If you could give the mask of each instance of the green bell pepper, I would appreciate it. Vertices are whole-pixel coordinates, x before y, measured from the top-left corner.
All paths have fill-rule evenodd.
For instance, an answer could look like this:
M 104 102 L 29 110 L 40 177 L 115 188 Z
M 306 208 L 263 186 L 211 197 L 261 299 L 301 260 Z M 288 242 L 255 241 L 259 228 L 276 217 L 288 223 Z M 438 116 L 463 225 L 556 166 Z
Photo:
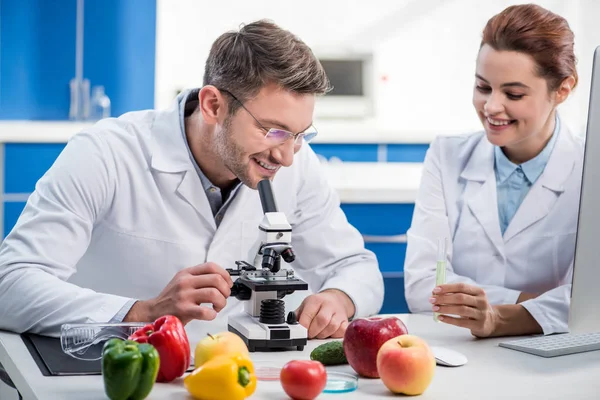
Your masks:
M 105 391 L 110 400 L 142 400 L 146 398 L 152 389 L 158 373 L 160 364 L 159 354 L 155 347 L 147 343 L 141 344 L 133 341 L 114 338 L 107 341 L 103 348 L 101 364 Z

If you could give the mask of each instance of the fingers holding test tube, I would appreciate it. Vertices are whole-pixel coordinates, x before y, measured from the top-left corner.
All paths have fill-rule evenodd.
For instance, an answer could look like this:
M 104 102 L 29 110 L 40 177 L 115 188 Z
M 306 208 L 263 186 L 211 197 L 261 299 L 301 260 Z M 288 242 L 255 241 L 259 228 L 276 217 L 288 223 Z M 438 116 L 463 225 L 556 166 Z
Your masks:
M 469 329 L 474 336 L 479 337 L 485 337 L 492 336 L 496 329 L 498 318 L 496 311 L 489 303 L 485 292 L 482 288 L 472 285 L 464 283 L 450 283 L 437 286 L 434 289 L 430 299 L 433 311 L 437 313 L 439 321 L 449 324 Z

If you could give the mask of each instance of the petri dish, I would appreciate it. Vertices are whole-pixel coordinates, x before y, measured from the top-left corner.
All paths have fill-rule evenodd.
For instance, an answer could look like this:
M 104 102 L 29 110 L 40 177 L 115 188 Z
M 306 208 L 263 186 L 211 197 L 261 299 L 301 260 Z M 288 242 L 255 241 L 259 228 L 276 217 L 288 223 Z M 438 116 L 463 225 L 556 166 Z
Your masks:
M 351 392 L 357 389 L 358 385 L 358 376 L 347 373 L 342 372 L 328 371 L 327 374 L 327 381 L 323 393 L 344 393 Z

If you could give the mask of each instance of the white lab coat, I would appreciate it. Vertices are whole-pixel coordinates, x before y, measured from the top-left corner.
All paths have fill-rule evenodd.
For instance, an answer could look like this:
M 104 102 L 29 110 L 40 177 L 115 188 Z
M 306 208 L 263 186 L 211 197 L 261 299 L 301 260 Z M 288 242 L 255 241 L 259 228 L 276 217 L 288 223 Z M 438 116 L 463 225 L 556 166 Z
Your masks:
M 235 260 L 248 260 L 248 253 L 258 234 L 258 226 L 263 214 L 258 192 L 243 186 L 232 201 L 218 230 L 199 177 L 191 161 L 180 129 L 178 100 L 169 110 L 133 112 L 116 119 L 104 120 L 74 136 L 54 164 L 39 181 L 15 227 L 0 246 L 0 328 L 20 332 L 28 330 L 53 335 L 58 334 L 62 323 L 108 322 L 129 299 L 148 299 L 157 296 L 179 269 L 211 261 L 225 268 L 235 268 Z M 292 265 L 299 276 L 307 281 L 314 292 L 330 288 L 342 289 L 355 302 L 357 317 L 377 314 L 383 302 L 383 281 L 374 253 L 365 250 L 361 234 L 348 223 L 339 205 L 339 198 L 322 173 L 318 159 L 308 145 L 296 154 L 293 166 L 281 169 L 272 184 L 279 211 L 285 212 L 293 229 L 292 243 L 297 257 Z M 243 311 L 242 303 L 231 297 L 216 321 L 224 328 L 228 314 Z M 208 322 L 193 321 L 187 326 L 188 334 L 206 336 Z
M 447 282 L 463 282 L 484 288 L 490 304 L 515 304 L 521 292 L 542 293 L 538 298 L 521 303 L 541 326 L 545 334 L 567 331 L 571 284 L 583 160 L 583 140 L 575 137 L 563 126 L 543 173 L 533 185 L 502 236 L 499 223 L 493 146 L 482 132 L 468 135 L 440 137 L 433 141 L 427 153 L 411 227 L 407 233 L 408 241 L 405 265 L 405 289 L 408 306 L 412 312 L 431 312 L 431 305 L 428 301 L 435 285 L 437 238 L 445 237 L 449 238 L 449 254 L 447 266 Z

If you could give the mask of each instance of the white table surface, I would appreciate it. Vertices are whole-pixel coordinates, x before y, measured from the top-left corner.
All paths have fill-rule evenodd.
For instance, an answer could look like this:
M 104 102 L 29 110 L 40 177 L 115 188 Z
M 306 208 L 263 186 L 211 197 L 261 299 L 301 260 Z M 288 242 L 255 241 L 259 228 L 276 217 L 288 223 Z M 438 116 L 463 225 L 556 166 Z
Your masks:
M 507 339 L 474 339 L 467 330 L 433 322 L 431 315 L 399 315 L 406 324 L 410 333 L 422 337 L 432 345 L 443 346 L 457 350 L 466 355 L 469 361 L 462 367 L 453 368 L 437 366 L 431 386 L 419 398 L 425 399 L 460 400 L 528 399 L 535 400 L 572 399 L 579 400 L 600 398 L 600 351 L 584 353 L 548 359 L 499 347 L 497 343 Z M 101 376 L 61 377 L 46 377 L 42 375 L 19 336 L 11 333 L 0 332 L 0 360 L 25 399 L 97 400 L 106 399 Z M 361 379 L 357 391 L 344 394 L 321 394 L 320 399 L 372 399 L 393 397 L 379 379 Z M 191 400 L 180 379 L 168 384 L 156 383 L 148 399 Z M 308 359 L 311 350 L 324 341 L 315 341 L 309 341 L 303 352 L 293 351 L 270 353 L 252 353 L 253 360 L 272 360 L 276 363 L 282 364 L 293 359 Z M 288 399 L 279 383 L 259 381 L 253 399 Z M 331 370 L 353 371 L 347 366 L 327 367 Z

